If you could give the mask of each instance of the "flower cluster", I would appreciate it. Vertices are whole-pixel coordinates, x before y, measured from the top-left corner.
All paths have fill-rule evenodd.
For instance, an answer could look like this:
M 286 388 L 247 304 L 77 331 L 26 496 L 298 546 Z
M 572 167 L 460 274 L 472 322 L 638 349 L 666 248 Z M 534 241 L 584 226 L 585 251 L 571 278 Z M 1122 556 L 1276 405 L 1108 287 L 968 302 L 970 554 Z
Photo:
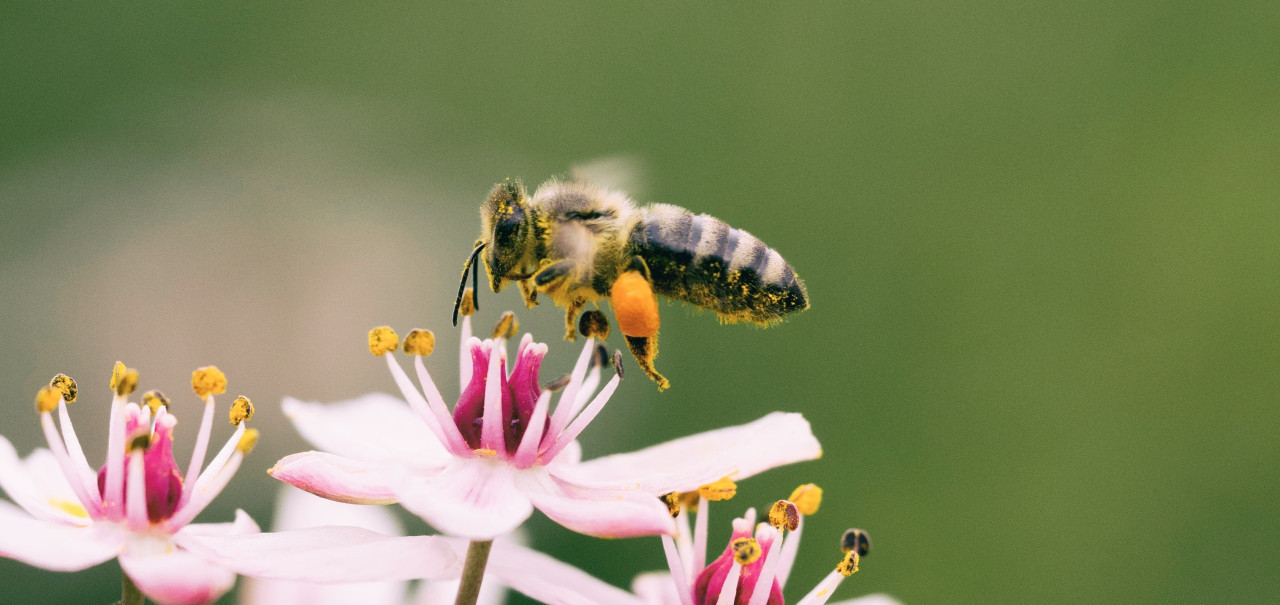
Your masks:
M 241 510 L 231 524 L 192 523 L 227 484 L 257 441 L 258 431 L 248 428 L 255 406 L 244 396 L 230 406 L 231 436 L 207 463 L 217 396 L 226 391 L 227 377 L 213 365 L 195 370 L 190 386 L 204 404 L 199 431 L 185 474 L 173 455 L 175 416 L 168 398 L 153 390 L 130 402 L 138 382 L 138 373 L 118 362 L 112 372 L 106 462 L 96 470 L 90 466 L 67 412 L 80 393 L 75 381 L 60 373 L 35 397 L 48 447 L 20 460 L 9 442 L 0 437 L 0 485 L 17 506 L 0 501 L 0 555 L 55 571 L 77 571 L 117 557 L 125 575 L 124 603 L 205 604 L 231 589 L 238 573 L 255 578 L 244 591 L 244 602 L 318 604 L 344 602 L 418 604 L 500 602 L 504 585 L 550 604 L 609 603 L 644 605 L 782 605 L 806 517 L 818 512 L 823 490 L 808 484 L 771 506 L 765 522 L 757 524 L 754 508 L 732 522 L 732 538 L 713 560 L 707 561 L 710 503 L 733 498 L 739 481 L 770 468 L 820 457 L 823 450 L 800 414 L 775 412 L 749 423 L 705 432 L 636 451 L 583 461 L 577 438 L 603 411 L 624 379 L 621 355 L 603 348 L 607 327 L 602 315 L 583 322 L 585 341 L 571 370 L 563 378 L 544 383 L 540 375 L 548 347 L 526 334 L 508 351 L 518 327 L 513 313 L 504 314 L 488 339 L 472 337 L 471 309 L 465 307 L 458 361 L 461 389 L 450 407 L 426 366 L 436 342 L 430 330 L 412 330 L 402 338 L 388 326 L 369 331 L 369 351 L 384 358 L 402 398 L 378 393 L 331 405 L 286 399 L 282 409 L 316 449 L 284 457 L 268 473 L 323 500 L 291 488 L 282 496 L 275 532 L 265 533 Z M 512 536 L 535 508 L 569 530 L 600 537 L 659 536 L 669 572 L 639 575 L 629 593 L 527 547 Z M 865 532 L 849 529 L 842 540 L 842 557 L 828 576 L 796 604 L 822 605 L 870 548 Z M 444 535 L 408 536 L 376 505 L 399 503 Z M 894 603 L 889 597 L 875 596 L 842 603 L 864 605 Z M 398 351 L 412 358 L 417 385 L 396 358 Z M 424 579 L 411 593 L 405 581 Z

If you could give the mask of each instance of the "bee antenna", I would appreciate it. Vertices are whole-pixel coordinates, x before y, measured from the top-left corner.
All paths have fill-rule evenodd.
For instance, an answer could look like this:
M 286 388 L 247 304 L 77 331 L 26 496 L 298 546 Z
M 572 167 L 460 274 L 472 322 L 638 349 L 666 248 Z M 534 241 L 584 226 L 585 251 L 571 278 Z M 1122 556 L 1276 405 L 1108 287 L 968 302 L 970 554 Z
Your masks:
M 482 242 L 477 244 L 465 263 L 453 310 L 452 322 L 455 327 L 457 326 L 458 315 L 465 289 L 468 273 L 471 273 L 473 286 L 472 298 L 474 306 L 478 309 L 478 275 L 479 271 L 473 267 L 476 260 L 481 251 L 485 248 L 486 244 Z

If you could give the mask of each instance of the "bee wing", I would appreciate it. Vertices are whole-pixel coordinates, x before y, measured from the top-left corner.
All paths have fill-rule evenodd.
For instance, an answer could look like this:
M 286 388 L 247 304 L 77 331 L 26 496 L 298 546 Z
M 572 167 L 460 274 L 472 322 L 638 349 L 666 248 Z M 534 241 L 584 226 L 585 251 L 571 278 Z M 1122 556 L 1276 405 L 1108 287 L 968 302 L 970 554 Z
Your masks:
M 621 154 L 598 158 L 574 165 L 569 172 L 573 180 L 588 182 L 607 188 L 625 192 L 633 199 L 647 199 L 647 181 L 644 163 L 639 157 L 634 155 Z

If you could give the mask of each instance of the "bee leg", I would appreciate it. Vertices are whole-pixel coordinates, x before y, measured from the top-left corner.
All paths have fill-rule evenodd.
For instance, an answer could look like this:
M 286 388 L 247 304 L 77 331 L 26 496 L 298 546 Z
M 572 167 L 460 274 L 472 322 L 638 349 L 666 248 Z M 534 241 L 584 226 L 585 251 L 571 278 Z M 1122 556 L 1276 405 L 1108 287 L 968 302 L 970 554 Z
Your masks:
M 546 292 L 555 288 L 558 284 L 569 276 L 576 263 L 567 259 L 547 264 L 538 270 L 532 277 L 533 284 L 536 289 Z
M 587 301 L 582 298 L 575 298 L 567 305 L 565 322 L 566 328 L 565 339 L 569 341 L 575 341 L 577 334 L 575 328 L 577 315 L 583 308 Z
M 656 333 L 654 336 L 642 337 L 624 336 L 629 348 L 641 369 L 645 372 L 647 376 L 657 384 L 659 392 L 665 390 L 670 386 L 670 382 L 655 369 L 654 362 L 658 352 L 657 338 Z
M 525 279 L 518 282 L 518 283 L 522 296 L 527 308 L 533 308 L 538 304 L 537 297 L 537 292 L 531 280 Z

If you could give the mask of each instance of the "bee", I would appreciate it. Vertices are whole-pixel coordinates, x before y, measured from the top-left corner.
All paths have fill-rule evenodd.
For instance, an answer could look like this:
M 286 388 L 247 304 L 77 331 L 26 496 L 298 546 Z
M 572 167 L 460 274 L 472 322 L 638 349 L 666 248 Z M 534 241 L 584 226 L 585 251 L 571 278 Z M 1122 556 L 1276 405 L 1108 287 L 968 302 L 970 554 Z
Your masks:
M 588 182 L 552 180 L 543 183 L 530 199 L 521 181 L 509 179 L 494 186 L 481 207 L 481 235 L 465 263 L 454 312 L 455 325 L 469 271 L 475 295 L 479 271 L 473 264 L 480 259 L 488 275 L 490 289 L 497 294 L 510 282 L 516 282 L 528 308 L 536 305 L 541 294 L 565 309 L 566 340 L 575 339 L 575 319 L 587 304 L 609 299 L 621 332 L 642 370 L 664 391 L 670 384 L 654 367 L 660 321 L 655 294 L 714 311 L 724 323 L 746 322 L 762 326 L 774 325 L 789 315 L 810 307 L 805 285 L 781 255 L 750 234 L 713 217 L 665 203 L 639 207 L 624 193 Z

